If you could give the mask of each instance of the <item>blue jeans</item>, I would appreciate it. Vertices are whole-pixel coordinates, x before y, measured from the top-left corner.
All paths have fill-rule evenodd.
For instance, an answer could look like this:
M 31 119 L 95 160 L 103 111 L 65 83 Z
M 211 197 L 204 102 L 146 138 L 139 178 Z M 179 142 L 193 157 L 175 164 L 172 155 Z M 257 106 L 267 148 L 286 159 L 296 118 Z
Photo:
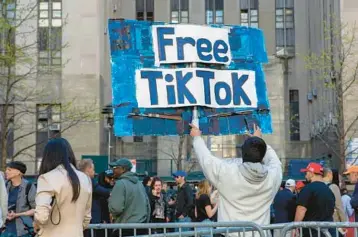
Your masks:
M 198 234 L 202 237 L 209 237 L 211 236 L 210 232 L 212 228 L 213 227 L 201 227 L 196 229 L 198 230 L 196 231 L 207 231 L 209 232 L 203 235 Z M 208 219 L 206 219 L 201 222 L 202 223 L 211 223 L 212 221 Z
M 190 223 L 191 222 L 191 218 L 189 217 L 186 217 L 182 218 L 177 218 L 176 222 L 181 223 L 186 223 L 184 222 L 188 223 L 188 222 Z M 181 228 L 182 233 L 183 232 L 185 231 L 189 231 L 192 229 L 190 228 Z M 175 232 L 179 232 L 179 228 L 177 228 L 176 227 Z

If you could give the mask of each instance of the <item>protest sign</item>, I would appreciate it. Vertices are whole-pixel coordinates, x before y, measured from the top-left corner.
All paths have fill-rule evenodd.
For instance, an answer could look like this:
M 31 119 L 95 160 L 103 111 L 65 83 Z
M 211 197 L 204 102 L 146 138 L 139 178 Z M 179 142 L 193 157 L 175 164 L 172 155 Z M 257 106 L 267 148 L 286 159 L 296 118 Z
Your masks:
M 262 31 L 245 27 L 235 26 L 220 26 L 176 25 L 152 22 L 129 20 L 109 20 L 109 29 L 111 52 L 113 105 L 114 109 L 114 130 L 116 136 L 153 135 L 170 135 L 187 134 L 192 117 L 193 106 L 198 106 L 200 128 L 204 135 L 217 135 L 240 134 L 246 131 L 246 119 L 257 121 L 264 133 L 271 133 L 271 118 L 262 63 L 267 62 L 267 58 Z M 194 62 L 197 67 L 190 67 Z

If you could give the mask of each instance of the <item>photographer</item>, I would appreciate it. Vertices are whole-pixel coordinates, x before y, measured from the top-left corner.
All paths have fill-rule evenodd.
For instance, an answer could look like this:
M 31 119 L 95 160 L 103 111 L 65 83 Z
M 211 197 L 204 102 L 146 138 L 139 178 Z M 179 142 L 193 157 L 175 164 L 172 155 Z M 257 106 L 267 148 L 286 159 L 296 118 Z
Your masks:
M 33 216 L 35 211 L 34 210 L 36 206 L 35 201 L 36 191 L 36 187 L 23 177 L 27 170 L 26 164 L 18 161 L 14 161 L 7 164 L 5 175 L 7 180 L 6 185 L 8 193 L 8 210 L 7 218 L 5 234 L 16 234 L 16 236 L 28 236 L 28 229 L 32 227 Z

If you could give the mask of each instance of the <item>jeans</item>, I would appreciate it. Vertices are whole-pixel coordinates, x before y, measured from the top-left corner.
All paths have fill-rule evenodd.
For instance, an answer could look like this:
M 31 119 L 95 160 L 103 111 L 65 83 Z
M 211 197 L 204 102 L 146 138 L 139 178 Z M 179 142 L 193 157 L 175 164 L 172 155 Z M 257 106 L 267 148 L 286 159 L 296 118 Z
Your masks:
M 184 223 L 191 222 L 191 218 L 189 217 L 186 217 L 182 218 L 177 218 L 176 222 L 180 223 Z M 190 231 L 192 229 L 190 228 L 184 228 L 186 227 L 182 228 L 181 229 L 182 232 L 186 231 Z M 175 232 L 179 232 L 179 228 L 177 228 L 176 227 Z
M 209 237 L 211 236 L 211 232 L 210 234 L 211 229 L 214 229 L 211 227 L 201 227 L 197 228 L 197 231 L 206 231 L 208 232 L 203 235 L 199 234 L 200 236 L 205 237 Z M 208 219 L 206 219 L 201 222 L 202 223 L 211 223 L 212 221 Z

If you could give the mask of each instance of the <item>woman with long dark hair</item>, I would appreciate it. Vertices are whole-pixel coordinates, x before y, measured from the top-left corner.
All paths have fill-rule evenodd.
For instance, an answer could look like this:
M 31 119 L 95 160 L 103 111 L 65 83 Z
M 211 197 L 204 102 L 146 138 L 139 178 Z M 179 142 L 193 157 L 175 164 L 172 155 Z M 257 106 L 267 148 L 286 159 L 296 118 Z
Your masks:
M 37 188 L 36 203 L 36 208 L 34 218 L 34 226 L 42 237 L 60 237 L 64 236 L 83 237 L 83 229 L 87 227 L 91 218 L 92 183 L 89 177 L 76 169 L 74 165 L 75 159 L 74 154 L 70 145 L 64 138 L 57 138 L 49 141 L 45 147 L 42 162 L 40 168 Z

